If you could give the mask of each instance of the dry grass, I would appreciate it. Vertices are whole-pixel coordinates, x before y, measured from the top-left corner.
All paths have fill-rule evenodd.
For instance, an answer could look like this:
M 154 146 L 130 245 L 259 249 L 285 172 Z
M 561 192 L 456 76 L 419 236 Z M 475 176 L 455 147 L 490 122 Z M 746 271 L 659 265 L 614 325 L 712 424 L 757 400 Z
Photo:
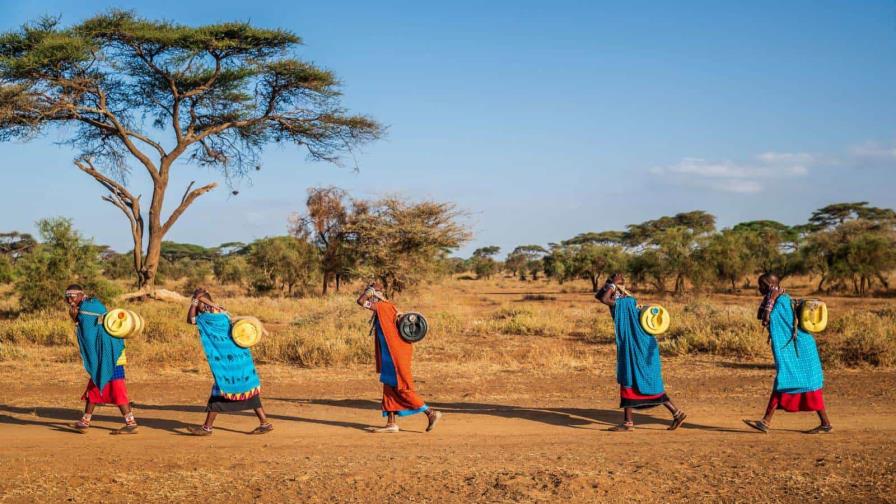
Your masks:
M 436 288 L 404 295 L 396 301 L 401 309 L 425 312 L 432 330 L 426 341 L 415 346 L 417 359 L 463 368 L 523 370 L 535 373 L 588 368 L 601 353 L 613 352 L 613 326 L 607 309 L 594 301 L 584 283 L 558 286 L 542 282 L 523 283 L 506 278 L 483 281 L 452 280 Z M 257 360 L 311 367 L 364 365 L 372 363 L 372 343 L 369 336 L 369 313 L 355 306 L 353 296 L 345 293 L 324 298 L 279 299 L 232 296 L 218 298 L 233 315 L 254 315 L 264 322 L 271 333 L 253 350 Z M 668 356 L 706 354 L 749 360 L 770 360 L 766 335 L 755 320 L 756 296 L 721 296 L 709 301 L 698 298 L 685 300 L 643 296 L 643 301 L 661 301 L 674 314 L 672 329 L 659 339 L 661 351 Z M 896 366 L 896 304 L 891 300 L 875 300 L 874 308 L 861 308 L 859 302 L 831 300 L 832 318 L 828 330 L 816 338 L 826 366 Z M 128 342 L 129 363 L 140 367 L 195 366 L 205 363 L 194 327 L 185 323 L 186 306 L 157 302 L 124 304 L 147 318 L 147 329 L 144 335 Z M 33 360 L 78 361 L 78 355 L 73 326 L 62 311 L 17 316 L 0 321 L 0 360 Z M 8 313 L 15 311 L 15 300 L 6 295 L 1 307 Z

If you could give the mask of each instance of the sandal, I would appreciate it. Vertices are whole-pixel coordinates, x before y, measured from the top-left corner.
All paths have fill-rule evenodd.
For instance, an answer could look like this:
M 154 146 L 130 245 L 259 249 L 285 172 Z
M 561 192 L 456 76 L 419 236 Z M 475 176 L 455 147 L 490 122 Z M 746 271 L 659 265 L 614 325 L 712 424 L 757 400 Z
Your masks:
M 89 431 L 90 422 L 83 419 L 71 425 L 75 430 L 81 433 L 85 434 Z
M 372 433 L 396 433 L 401 432 L 397 424 L 389 424 L 383 427 L 370 429 Z
M 426 429 L 426 433 L 432 431 L 438 422 L 439 422 L 443 415 L 440 411 L 434 411 L 431 416 L 428 417 L 428 424 Z
M 681 426 L 683 422 L 687 417 L 687 415 L 684 411 L 680 410 L 674 415 L 673 414 L 673 419 L 672 423 L 667 430 L 675 430 Z
M 248 434 L 257 435 L 264 434 L 268 433 L 272 431 L 274 427 L 271 423 L 265 423 L 260 425 Z
M 806 434 L 828 434 L 832 432 L 832 425 L 820 425 L 812 429 L 804 432 Z
M 188 433 L 195 436 L 209 436 L 213 434 L 213 432 L 211 429 L 207 429 L 203 426 L 188 426 L 187 429 Z
M 743 422 L 750 427 L 759 431 L 767 434 L 769 430 L 769 425 L 764 422 L 765 421 L 759 420 L 752 420 L 744 419 Z
M 127 424 L 119 429 L 114 431 L 110 432 L 110 434 L 115 435 L 136 434 L 138 426 L 135 422 L 132 424 Z
M 622 424 L 616 425 L 608 429 L 608 431 L 615 432 L 630 432 L 634 430 L 634 426 L 633 423 L 624 423 Z

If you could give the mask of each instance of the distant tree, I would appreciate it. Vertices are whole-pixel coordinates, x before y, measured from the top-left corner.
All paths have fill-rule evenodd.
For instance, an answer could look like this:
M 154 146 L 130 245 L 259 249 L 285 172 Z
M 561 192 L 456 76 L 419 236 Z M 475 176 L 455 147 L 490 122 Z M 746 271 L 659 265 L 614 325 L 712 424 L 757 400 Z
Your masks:
M 644 273 L 652 276 L 658 288 L 664 288 L 664 280 L 667 275 L 674 278 L 674 294 L 684 293 L 686 279 L 695 274 L 697 268 L 702 267 L 698 262 L 696 253 L 709 237 L 715 229 L 715 217 L 703 211 L 693 211 L 664 217 L 634 225 L 629 225 L 624 237 L 626 244 L 642 252 L 637 265 Z M 655 264 L 646 264 L 646 260 L 654 260 Z M 652 250 L 652 254 L 645 254 L 646 250 Z
M 13 263 L 23 255 L 29 252 L 37 245 L 37 242 L 30 234 L 13 231 L 0 233 L 0 254 L 5 256 Z
M 100 271 L 99 248 L 83 237 L 73 226 L 70 220 L 61 218 L 39 220 L 37 225 L 42 242 L 30 253 L 22 257 L 17 264 L 18 271 L 16 285 L 21 307 L 25 311 L 33 311 L 61 305 L 61 295 L 69 283 L 79 283 L 89 291 L 107 300 L 117 294 L 115 286 L 101 278 Z
M 213 272 L 218 282 L 225 284 L 243 285 L 247 278 L 249 277 L 250 269 L 249 263 L 244 255 L 232 254 L 218 258 L 214 261 Z
M 507 257 L 505 261 L 505 267 L 514 274 L 519 276 L 520 280 L 527 280 L 527 274 L 534 280 L 538 280 L 538 274 L 543 271 L 543 265 L 542 261 L 544 256 L 548 254 L 548 250 L 539 245 L 530 244 L 516 247 Z
M 290 232 L 298 238 L 310 241 L 320 251 L 322 271 L 322 293 L 326 295 L 331 281 L 335 281 L 335 288 L 338 293 L 342 280 L 347 278 L 354 266 L 355 258 L 352 254 L 352 250 L 346 243 L 347 234 L 346 230 L 351 206 L 346 191 L 335 187 L 318 187 L 309 189 L 306 201 L 306 213 L 294 215 L 290 218 Z
M 823 292 L 830 282 L 836 285 L 851 285 L 853 292 L 865 296 L 875 279 L 886 289 L 890 287 L 886 275 L 896 268 L 896 212 L 890 209 L 869 207 L 863 202 L 829 205 L 813 213 L 805 246 L 799 251 L 806 268 L 820 275 L 820 280 L 817 289 Z
M 566 279 L 575 278 L 589 279 L 593 292 L 597 292 L 601 284 L 601 277 L 613 272 L 623 271 L 627 268 L 628 257 L 622 244 L 625 236 L 623 232 L 615 231 L 606 231 L 597 233 L 592 232 L 580 234 L 568 240 L 563 241 L 560 247 L 556 249 L 558 254 L 561 250 L 563 255 L 558 255 L 558 262 L 562 265 L 563 275 Z
M 0 36 L 0 140 L 16 138 L 30 139 L 51 126 L 59 126 L 70 144 L 81 151 L 74 164 L 101 184 L 109 193 L 102 198 L 119 208 L 128 218 L 134 244 L 133 258 L 139 286 L 153 290 L 164 237 L 182 214 L 199 197 L 217 187 L 214 182 L 194 189 L 192 181 L 165 220 L 162 213 L 173 167 L 185 161 L 218 169 L 229 183 L 258 168 L 257 159 L 263 147 L 271 143 L 289 143 L 304 147 L 312 159 L 334 161 L 339 153 L 380 136 L 380 125 L 366 117 L 347 114 L 339 102 L 338 82 L 332 73 L 292 56 L 302 40 L 288 31 L 256 28 L 247 23 L 223 23 L 195 27 L 140 18 L 130 12 L 113 10 L 64 29 L 56 18 L 46 17 Z M 147 215 L 142 212 L 141 196 L 128 191 L 126 180 L 130 163 L 135 162 L 148 173 L 153 189 Z M 144 226 L 148 225 L 148 240 L 144 249 Z M 164 137 L 173 137 L 173 145 L 165 146 Z
M 352 217 L 346 227 L 348 242 L 358 261 L 355 270 L 359 276 L 380 280 L 389 296 L 434 276 L 438 273 L 440 261 L 470 239 L 470 233 L 458 220 L 461 214 L 453 204 L 428 201 L 416 203 L 392 197 L 376 201 L 354 201 Z
M 280 236 L 258 240 L 250 244 L 247 259 L 253 271 L 255 291 L 259 293 L 284 293 L 290 296 L 308 294 L 319 279 L 320 259 L 318 250 L 309 243 L 290 236 Z
M 183 259 L 202 260 L 211 260 L 218 256 L 218 251 L 215 249 L 207 248 L 200 245 L 185 243 L 180 243 L 168 241 L 163 241 L 161 245 L 161 249 L 160 253 L 163 258 L 173 262 Z
M 489 246 L 475 249 L 471 258 L 471 263 L 473 270 L 478 278 L 491 278 L 494 274 L 498 272 L 498 263 L 494 260 L 493 256 L 497 255 L 500 251 L 500 247 L 496 246 Z

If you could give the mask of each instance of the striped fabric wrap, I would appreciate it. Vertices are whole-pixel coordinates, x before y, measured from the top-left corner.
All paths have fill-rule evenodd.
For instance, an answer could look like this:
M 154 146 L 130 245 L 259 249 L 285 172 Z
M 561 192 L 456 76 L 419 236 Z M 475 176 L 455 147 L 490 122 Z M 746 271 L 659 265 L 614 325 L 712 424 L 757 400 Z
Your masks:
M 237 400 L 249 398 L 258 394 L 261 386 L 250 350 L 237 345 L 230 336 L 231 325 L 230 316 L 226 313 L 215 313 L 203 312 L 196 317 L 196 323 L 205 355 L 211 371 L 215 379 L 215 383 L 222 396 L 228 399 L 233 398 Z
M 216 383 L 212 386 L 212 390 L 210 395 L 216 397 L 222 397 L 230 401 L 240 401 L 249 399 L 260 394 L 261 390 L 261 386 L 256 387 L 246 392 L 240 393 L 224 393 Z

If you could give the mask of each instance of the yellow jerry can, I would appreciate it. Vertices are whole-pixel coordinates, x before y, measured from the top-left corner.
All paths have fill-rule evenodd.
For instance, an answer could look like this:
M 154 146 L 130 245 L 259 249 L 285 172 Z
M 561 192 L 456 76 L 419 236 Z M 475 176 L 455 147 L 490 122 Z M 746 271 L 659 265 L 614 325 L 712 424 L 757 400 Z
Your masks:
M 648 333 L 652 335 L 658 335 L 668 331 L 670 324 L 670 316 L 667 310 L 663 307 L 659 305 L 649 305 L 642 310 L 640 316 L 640 323 L 643 329 Z
M 826 327 L 828 319 L 828 311 L 825 303 L 818 299 L 808 299 L 800 301 L 798 308 L 799 327 L 808 332 L 815 333 L 823 331 Z
M 140 334 L 145 327 L 145 322 L 141 316 L 130 310 L 118 308 L 111 310 L 105 314 L 103 321 L 104 328 L 109 335 L 115 337 L 125 339 Z
M 249 348 L 257 344 L 265 332 L 262 324 L 257 318 L 248 316 L 235 317 L 232 321 L 231 336 L 235 344 L 243 348 Z

